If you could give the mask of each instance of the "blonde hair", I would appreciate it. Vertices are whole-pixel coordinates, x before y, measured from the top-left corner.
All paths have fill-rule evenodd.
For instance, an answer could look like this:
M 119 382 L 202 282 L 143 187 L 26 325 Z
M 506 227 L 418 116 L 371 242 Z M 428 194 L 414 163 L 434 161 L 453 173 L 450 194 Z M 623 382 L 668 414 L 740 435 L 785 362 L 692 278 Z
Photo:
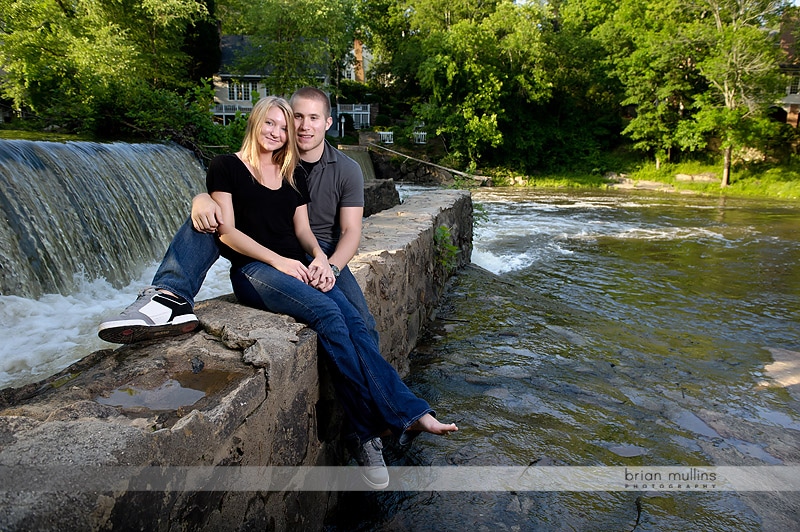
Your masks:
M 273 153 L 273 161 L 280 166 L 282 176 L 292 187 L 296 188 L 294 180 L 294 170 L 299 160 L 299 156 L 297 148 L 294 115 L 290 105 L 287 100 L 276 96 L 269 96 L 258 101 L 254 106 L 248 118 L 241 150 L 242 156 L 257 173 L 260 167 L 259 155 L 261 147 L 258 140 L 261 133 L 261 126 L 265 122 L 267 113 L 274 107 L 278 107 L 283 112 L 287 127 L 287 139 L 285 144 Z

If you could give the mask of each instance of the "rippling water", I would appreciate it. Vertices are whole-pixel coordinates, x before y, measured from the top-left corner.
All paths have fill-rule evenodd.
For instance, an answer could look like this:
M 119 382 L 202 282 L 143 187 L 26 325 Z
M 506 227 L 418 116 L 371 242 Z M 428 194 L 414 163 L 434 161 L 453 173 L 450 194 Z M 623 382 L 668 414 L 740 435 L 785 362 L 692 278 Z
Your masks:
M 800 363 L 800 204 L 633 193 L 486 189 L 472 195 L 482 211 L 474 238 L 473 267 L 459 274 L 427 340 L 414 354 L 410 386 L 434 405 L 443 420 L 455 420 L 462 430 L 446 439 L 423 435 L 408 456 L 394 459 L 394 465 L 642 466 L 783 465 L 800 463 L 800 395 L 788 393 L 766 369 L 777 355 Z M 391 530 L 676 530 L 792 530 L 800 526 L 800 499 L 796 493 L 644 492 L 419 493 L 346 494 L 342 512 L 330 529 Z

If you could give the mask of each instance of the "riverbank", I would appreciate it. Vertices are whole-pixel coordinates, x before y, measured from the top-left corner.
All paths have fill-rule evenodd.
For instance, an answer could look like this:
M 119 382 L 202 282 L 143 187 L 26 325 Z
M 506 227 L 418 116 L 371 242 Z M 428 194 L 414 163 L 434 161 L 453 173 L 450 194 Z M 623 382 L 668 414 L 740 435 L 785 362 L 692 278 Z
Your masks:
M 793 162 L 786 165 L 769 167 L 760 165 L 734 171 L 731 184 L 723 189 L 720 185 L 721 166 L 689 162 L 680 164 L 663 164 L 658 170 L 653 163 L 640 163 L 627 170 L 585 173 L 570 173 L 539 176 L 522 176 L 493 172 L 495 186 L 509 186 L 582 189 L 602 188 L 632 189 L 726 197 L 744 197 L 800 200 L 800 164 Z

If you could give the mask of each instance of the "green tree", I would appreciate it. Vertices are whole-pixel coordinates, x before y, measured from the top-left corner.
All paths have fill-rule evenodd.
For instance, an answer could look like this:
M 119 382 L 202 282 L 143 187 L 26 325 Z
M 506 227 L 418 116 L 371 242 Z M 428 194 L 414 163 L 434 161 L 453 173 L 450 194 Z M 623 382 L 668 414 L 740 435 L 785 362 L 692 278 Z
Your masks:
M 703 16 L 697 18 L 694 27 L 699 39 L 709 52 L 698 64 L 698 69 L 708 82 L 709 88 L 699 100 L 700 106 L 694 126 L 701 132 L 710 131 L 719 135 L 723 154 L 722 187 L 728 186 L 730 180 L 733 148 L 747 146 L 747 140 L 753 138 L 753 132 L 770 128 L 766 111 L 780 96 L 787 82 L 780 72 L 781 51 L 777 41 L 777 30 L 786 3 L 780 0 L 700 0 L 697 6 Z
M 562 169 L 566 167 L 592 171 L 604 171 L 603 154 L 614 149 L 619 143 L 621 89 L 616 79 L 608 75 L 609 66 L 608 55 L 595 33 L 596 28 L 613 12 L 613 3 L 606 0 L 564 1 L 549 2 L 549 10 L 542 15 L 543 19 L 529 28 L 528 32 L 541 31 L 541 42 L 530 58 L 537 61 L 542 86 L 548 87 L 548 91 L 532 101 L 520 100 L 512 90 L 505 95 L 508 123 L 502 125 L 506 141 L 497 155 L 500 163 L 504 160 L 514 161 L 516 168 L 529 173 Z
M 431 28 L 424 40 L 424 60 L 417 71 L 420 84 L 428 95 L 428 101 L 416 107 L 418 115 L 448 139 L 454 159 L 462 159 L 471 167 L 475 167 L 487 150 L 499 148 L 505 139 L 501 124 L 518 127 L 519 123 L 508 113 L 507 104 L 512 103 L 515 109 L 548 98 L 550 87 L 543 60 L 544 54 L 541 27 L 545 20 L 546 10 L 534 4 L 517 4 L 509 0 L 497 3 L 494 10 L 480 15 L 474 10 L 451 11 L 444 17 L 423 19 L 427 25 L 415 22 L 420 29 Z M 454 21 L 454 13 L 459 13 L 461 20 Z
M 436 30 L 426 39 L 425 50 L 427 58 L 420 68 L 419 76 L 422 87 L 430 92 L 430 101 L 418 106 L 417 111 L 424 120 L 437 128 L 437 133 L 450 140 L 450 146 L 456 159 L 466 158 L 469 163 L 474 165 L 485 148 L 498 146 L 502 141 L 502 135 L 497 127 L 498 113 L 503 112 L 497 106 L 505 74 L 499 70 L 495 35 L 484 25 L 466 21 L 459 21 L 446 32 Z
M 356 7 L 359 23 L 356 29 L 356 36 L 364 42 L 372 54 L 372 59 L 368 74 L 368 81 L 372 94 L 380 95 L 380 106 L 382 115 L 391 115 L 396 118 L 413 116 L 413 107 L 422 102 L 422 91 L 417 75 L 421 63 L 425 59 L 423 49 L 423 37 L 418 30 L 412 29 L 411 22 L 413 11 L 406 2 L 394 0 L 357 0 Z
M 215 0 L 204 0 L 209 16 L 188 23 L 182 47 L 182 51 L 189 57 L 188 77 L 193 83 L 198 83 L 205 79 L 210 79 L 219 72 L 221 57 L 220 36 L 217 21 L 212 18 L 215 11 Z
M 109 20 L 103 6 L 95 2 L 80 2 L 64 4 L 48 0 L 37 2 L 30 0 L 0 0 L 0 40 L 4 44 L 0 48 L 0 64 L 5 73 L 0 87 L 4 95 L 12 99 L 17 108 L 26 108 L 45 115 L 75 117 L 86 111 L 97 88 L 103 86 L 110 79 L 120 79 L 135 68 L 135 48 L 125 37 L 121 27 Z
M 352 46 L 355 28 L 354 19 L 354 5 L 352 0 L 260 0 L 253 2 L 241 2 L 236 0 L 226 2 L 219 9 L 231 17 L 223 25 L 223 31 L 249 36 L 249 46 L 238 58 L 235 70 L 243 74 L 254 72 L 262 73 L 271 91 L 276 94 L 288 95 L 301 85 L 320 85 L 341 69 Z
M 143 2 L 96 0 L 78 0 L 68 3 L 52 0 L 0 0 L 0 65 L 5 73 L 0 88 L 4 95 L 13 99 L 17 107 L 30 109 L 45 119 L 73 129 L 86 129 L 84 122 L 95 123 L 93 109 L 99 100 L 109 101 L 109 93 L 129 84 L 137 85 L 142 82 L 151 87 L 172 89 L 188 86 L 186 73 L 187 55 L 180 52 L 187 23 L 199 20 L 208 14 L 205 6 L 192 0 L 147 0 Z
M 125 37 L 136 49 L 137 76 L 149 82 L 151 86 L 170 89 L 187 87 L 189 64 L 189 57 L 184 51 L 183 46 L 187 31 L 187 25 L 207 20 L 208 10 L 204 1 L 192 0 L 124 0 L 120 1 L 96 0 L 105 3 L 108 18 L 118 21 Z
M 439 31 L 448 31 L 460 22 L 479 23 L 495 12 L 497 8 L 504 0 L 413 0 L 402 3 L 409 14 L 412 28 L 424 35 Z M 527 4 L 526 1 L 519 4 Z
M 678 130 L 681 121 L 690 119 L 694 95 L 706 88 L 706 84 L 697 67 L 702 52 L 688 29 L 695 16 L 682 0 L 664 0 L 644 3 L 634 0 L 621 0 L 614 14 L 599 27 L 596 33 L 602 40 L 613 61 L 612 71 L 624 86 L 625 98 L 620 104 L 633 107 L 636 111 L 623 132 L 634 141 L 634 147 L 645 152 L 654 154 L 657 168 L 662 161 L 671 159 L 672 150 L 680 146 Z
M 720 140 L 723 156 L 723 187 L 729 183 L 733 149 L 749 147 L 760 134 L 769 133 L 774 139 L 781 127 L 770 122 L 766 114 L 767 108 L 777 102 L 786 84 L 779 67 L 781 52 L 777 44 L 778 22 L 785 5 L 781 0 L 696 0 L 692 2 L 665 0 L 644 3 L 633 0 L 619 0 L 616 11 L 597 30 L 614 64 L 614 73 L 625 88 L 626 99 L 621 103 L 634 107 L 634 115 L 624 131 L 634 142 L 635 147 L 655 155 L 657 166 L 663 158 L 668 160 L 673 149 L 702 150 L 707 148 L 712 137 Z

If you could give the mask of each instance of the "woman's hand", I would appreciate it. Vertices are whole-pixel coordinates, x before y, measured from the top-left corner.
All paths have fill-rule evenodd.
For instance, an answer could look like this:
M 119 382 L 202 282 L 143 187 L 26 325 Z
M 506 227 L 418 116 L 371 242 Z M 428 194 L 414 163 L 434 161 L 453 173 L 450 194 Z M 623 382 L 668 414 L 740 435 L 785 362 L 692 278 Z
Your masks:
M 280 257 L 271 264 L 278 270 L 299 280 L 307 284 L 310 284 L 312 280 L 312 276 L 307 267 L 300 261 L 279 256 Z

